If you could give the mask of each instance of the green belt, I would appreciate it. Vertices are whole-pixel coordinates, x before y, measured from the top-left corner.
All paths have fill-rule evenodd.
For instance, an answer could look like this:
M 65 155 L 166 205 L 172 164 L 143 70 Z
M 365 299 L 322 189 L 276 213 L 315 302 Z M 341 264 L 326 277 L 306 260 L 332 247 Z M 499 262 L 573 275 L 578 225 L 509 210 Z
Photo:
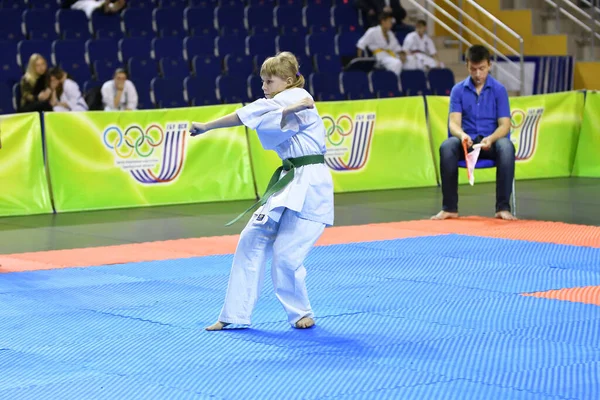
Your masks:
M 276 170 L 272 176 L 265 192 L 259 200 L 238 216 L 233 220 L 225 225 L 229 226 L 236 222 L 255 207 L 264 205 L 270 196 L 286 187 L 294 178 L 294 172 L 295 168 L 312 164 L 320 164 L 324 163 L 324 155 L 309 155 L 300 157 L 287 159 L 283 160 L 282 165 Z M 280 177 L 282 170 L 290 171 L 280 179 Z

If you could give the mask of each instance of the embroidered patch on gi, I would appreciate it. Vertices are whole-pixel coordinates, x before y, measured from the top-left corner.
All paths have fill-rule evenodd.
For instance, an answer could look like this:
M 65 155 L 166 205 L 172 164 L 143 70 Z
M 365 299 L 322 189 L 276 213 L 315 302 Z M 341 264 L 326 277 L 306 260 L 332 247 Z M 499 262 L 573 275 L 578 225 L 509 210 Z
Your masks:
M 256 221 L 263 221 L 264 217 L 265 219 L 265 214 L 259 214 L 258 216 L 257 214 Z

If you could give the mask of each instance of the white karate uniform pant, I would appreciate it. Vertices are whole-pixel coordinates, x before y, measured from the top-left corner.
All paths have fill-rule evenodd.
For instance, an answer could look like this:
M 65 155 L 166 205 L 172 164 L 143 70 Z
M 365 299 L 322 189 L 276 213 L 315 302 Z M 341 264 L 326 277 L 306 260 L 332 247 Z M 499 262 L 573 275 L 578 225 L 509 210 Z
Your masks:
M 422 53 L 415 53 L 414 55 L 419 61 L 423 68 L 427 67 L 430 68 L 443 68 L 444 64 L 435 60 L 434 58 L 426 54 Z
M 398 58 L 396 58 L 389 54 L 385 52 L 380 52 L 375 55 L 377 61 L 379 65 L 387 70 L 394 72 L 398 77 L 402 70 L 403 65 L 402 61 Z
M 287 314 L 289 323 L 293 325 L 303 317 L 314 317 L 308 297 L 305 280 L 306 270 L 303 263 L 309 252 L 323 232 L 326 224 L 299 218 L 296 212 L 285 209 L 278 222 L 264 216 L 267 222 L 257 221 L 255 214 L 253 216 L 241 234 L 235 254 L 229 280 L 225 303 L 219 317 L 220 322 L 251 325 L 251 316 L 262 289 L 266 263 L 272 254 L 271 273 L 275 294 Z
M 409 70 L 416 69 L 423 69 L 421 60 L 413 55 L 406 55 L 406 62 L 403 63 L 399 58 L 396 58 L 387 53 L 381 52 L 376 55 L 376 58 L 380 66 L 386 69 L 395 73 L 399 77 L 403 69 Z
M 71 9 L 76 9 L 84 11 L 89 20 L 92 14 L 96 9 L 103 7 L 104 3 L 104 0 L 79 0 L 71 6 Z

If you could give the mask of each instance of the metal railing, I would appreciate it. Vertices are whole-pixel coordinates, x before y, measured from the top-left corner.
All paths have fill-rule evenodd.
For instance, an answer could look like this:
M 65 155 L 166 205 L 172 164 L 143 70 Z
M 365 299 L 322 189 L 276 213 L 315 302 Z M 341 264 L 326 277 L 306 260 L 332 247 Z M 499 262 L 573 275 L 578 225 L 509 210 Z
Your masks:
M 555 11 L 556 25 L 558 32 L 561 32 L 561 25 L 560 16 L 563 15 L 583 30 L 589 35 L 591 48 L 592 58 L 595 59 L 595 53 L 596 41 L 600 41 L 600 9 L 587 0 L 579 0 L 591 9 L 591 13 L 586 12 L 579 6 L 570 0 L 545 0 L 545 3 L 553 7 Z M 589 25 L 582 21 L 584 20 L 589 20 Z
M 415 7 L 442 27 L 458 40 L 461 54 L 463 54 L 463 43 L 468 47 L 473 45 L 463 37 L 463 31 L 467 32 L 481 44 L 491 49 L 495 60 L 502 59 L 514 70 L 514 74 L 507 74 L 508 78 L 519 84 L 521 94 L 525 92 L 524 65 L 524 45 L 523 38 L 497 18 L 482 7 L 473 0 L 465 0 L 478 10 L 483 15 L 492 22 L 492 26 L 493 32 L 480 23 L 463 10 L 463 1 L 459 0 L 459 6 L 448 0 L 422 0 L 421 2 L 430 7 L 425 7 L 414 0 L 407 0 Z M 497 28 L 501 28 L 519 41 L 519 49 L 518 51 L 499 38 L 497 32 Z M 462 20 L 467 19 L 492 38 L 492 45 L 468 27 Z M 427 8 L 432 7 L 438 12 L 453 22 L 458 26 L 459 33 L 451 28 Z M 504 53 L 498 50 L 498 44 L 502 45 L 508 54 L 514 55 L 519 57 L 519 62 L 518 64 L 506 57 Z M 458 12 L 458 20 L 439 5 L 442 1 Z

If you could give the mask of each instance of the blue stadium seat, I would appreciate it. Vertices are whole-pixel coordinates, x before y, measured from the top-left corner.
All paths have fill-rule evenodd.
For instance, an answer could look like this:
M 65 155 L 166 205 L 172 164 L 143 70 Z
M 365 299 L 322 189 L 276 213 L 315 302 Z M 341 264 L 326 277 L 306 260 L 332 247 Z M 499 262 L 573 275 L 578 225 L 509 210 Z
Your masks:
M 273 26 L 273 8 L 266 6 L 249 6 L 245 8 L 245 25 L 248 30 L 255 26 Z
M 152 58 L 159 60 L 164 57 L 177 58 L 182 58 L 183 54 L 183 43 L 181 38 L 175 37 L 166 37 L 162 38 L 156 38 L 152 39 Z
M 5 56 L 3 52 L 0 58 L 0 82 L 4 83 L 12 87 L 12 85 L 20 80 L 22 75 L 22 71 L 18 64 L 17 65 L 16 52 L 13 50 Z
M 244 26 L 244 8 L 237 6 L 219 6 L 215 8 L 214 13 L 216 23 L 215 28 L 220 29 L 226 26 Z
M 181 80 L 188 76 L 190 72 L 187 65 L 184 61 L 179 58 L 161 58 L 159 62 L 159 68 L 162 76 L 169 79 L 172 78 L 180 79 Z
M 352 26 L 357 27 L 361 25 L 360 23 L 358 11 L 353 4 L 342 4 L 337 4 L 331 7 L 331 25 L 337 27 L 341 25 Z
M 337 100 L 343 100 L 346 98 L 340 93 L 338 74 L 318 73 L 312 73 L 309 76 L 308 84 L 310 93 L 317 99 L 322 101 Z
M 132 80 L 132 82 L 136 88 L 138 95 L 138 110 L 152 109 L 156 108 L 151 98 L 151 87 L 150 83 L 143 82 Z
M 308 55 L 313 56 L 319 54 L 335 54 L 335 49 L 334 34 L 330 33 L 317 33 L 313 34 L 306 35 L 306 46 L 308 50 Z
M 2 54 L 2 61 L 10 62 L 14 61 L 17 62 L 17 43 L 10 41 L 2 40 L 4 41 L 0 41 L 0 54 Z
M 238 54 L 242 55 L 245 54 L 245 37 L 236 36 L 220 36 L 215 39 L 215 45 L 218 57 L 223 57 L 228 54 Z
M 182 13 L 187 3 L 187 1 L 177 0 L 159 0 L 155 3 L 157 3 L 158 8 L 169 9 L 176 9 Z
M 204 8 L 195 8 L 189 7 L 184 10 L 184 16 L 183 25 L 185 30 L 191 33 L 193 29 L 197 28 L 214 27 L 214 12 L 212 8 L 208 9 Z
M 36 9 L 43 9 L 55 11 L 59 9 L 59 5 L 56 1 L 50 0 L 27 0 L 26 2 L 29 6 L 29 8 Z
M 59 35 L 55 31 L 37 30 L 34 29 L 29 32 L 29 39 L 34 40 L 42 40 L 51 42 L 52 41 L 59 39 Z
M 275 27 L 271 25 L 253 25 L 249 31 L 252 35 L 254 35 L 263 34 L 275 36 L 278 34 L 278 29 Z
M 363 34 L 356 32 L 344 32 L 336 35 L 334 40 L 336 52 L 336 54 L 342 57 L 357 57 L 357 49 L 356 44 Z
M 130 79 L 140 83 L 144 86 L 149 87 L 151 80 L 158 75 L 157 62 L 147 57 L 132 57 L 128 60 L 127 67 L 129 73 Z
M 94 40 L 90 39 L 85 44 L 86 54 L 86 58 L 87 62 L 91 65 L 94 61 L 99 60 L 104 60 L 114 62 L 118 61 L 118 44 L 115 40 L 109 39 L 98 39 Z
M 248 35 L 248 31 L 246 30 L 244 26 L 225 26 L 220 29 L 220 36 L 240 36 L 245 37 Z
M 289 51 L 296 55 L 302 54 L 306 54 L 306 50 L 305 37 L 298 35 L 278 35 L 275 40 L 276 44 L 277 52 Z
M 151 90 L 154 104 L 159 108 L 172 108 L 185 107 L 188 105 L 183 96 L 183 79 L 168 79 L 157 77 L 151 80 Z
M 92 89 L 97 88 L 101 88 L 105 81 L 90 80 L 86 80 L 88 81 L 85 81 L 82 87 L 82 92 L 85 93 Z
M 331 26 L 330 7 L 322 4 L 308 4 L 302 9 L 303 23 L 305 27 L 316 26 Z
M 24 36 L 22 32 L 21 22 L 22 20 L 22 11 L 19 9 L 0 9 L 0 40 L 5 40 L 18 41 L 24 39 Z
M 317 72 L 339 74 L 342 70 L 342 64 L 338 56 L 331 54 L 318 54 L 314 56 L 315 64 Z
M 59 36 L 63 38 L 67 38 L 67 31 L 68 33 L 68 38 L 85 40 L 89 39 L 91 35 L 89 29 L 89 22 L 84 12 L 80 10 L 62 9 L 56 12 L 56 20 Z
M 124 63 L 128 62 L 131 57 L 150 58 L 151 54 L 151 41 L 147 38 L 137 37 L 139 38 L 124 38 L 118 41 L 119 51 L 119 60 Z
M 455 78 L 453 73 L 450 69 L 444 68 L 431 68 L 428 73 L 428 79 L 430 88 L 433 95 L 445 96 L 449 96 L 452 89 L 455 84 Z
M 219 32 L 213 27 L 215 26 L 199 26 L 191 29 L 190 34 L 190 36 L 195 37 L 200 37 L 205 36 L 210 37 L 214 40 L 218 35 L 219 37 Z
M 0 82 L 0 114 L 11 114 L 17 112 L 14 108 L 13 102 L 11 94 L 11 87 L 5 83 Z
M 31 10 L 32 9 L 22 12 L 22 20 L 25 28 L 25 32 L 28 36 L 33 29 L 39 32 L 56 32 L 55 25 L 55 17 L 54 12 L 50 10 L 41 9 Z
M 121 67 L 121 64 L 114 60 L 113 61 L 107 60 L 97 60 L 93 62 L 94 75 L 96 80 L 103 83 L 113 78 L 116 69 Z
M 186 36 L 186 30 L 184 29 L 183 8 L 176 7 L 178 8 L 157 8 L 153 10 L 153 28 L 155 33 L 162 37 L 176 36 L 182 38 Z
M 130 9 L 140 8 L 145 9 L 151 9 L 154 7 L 153 0 L 127 0 L 127 8 Z
M 431 94 L 430 93 L 427 87 L 427 80 L 425 74 L 422 70 L 403 70 L 400 75 L 400 79 L 403 93 L 408 96 L 423 95 Z
M 224 59 L 225 70 L 227 74 L 231 76 L 235 75 L 240 76 L 247 76 L 252 74 L 254 68 L 251 56 L 242 55 L 238 55 L 228 54 Z
M 241 76 L 219 75 L 216 80 L 216 84 L 218 96 L 217 96 L 220 101 L 226 104 L 231 103 L 249 102 L 248 93 L 246 80 Z
M 289 26 L 303 26 L 302 15 L 302 8 L 298 5 L 282 5 L 274 8 L 273 12 L 274 14 L 274 24 L 276 27 Z
M 367 73 L 360 71 L 349 71 L 347 72 L 343 72 L 339 75 L 343 94 L 347 96 L 348 99 L 366 99 L 375 97 L 370 90 Z
M 247 83 L 249 90 L 250 98 L 251 102 L 265 97 L 262 88 L 262 80 L 259 76 L 255 75 L 250 75 L 247 79 Z
M 190 104 L 194 106 L 201 106 L 218 104 L 220 103 L 216 96 L 215 83 L 215 78 L 211 81 L 207 79 L 201 78 L 194 76 L 189 76 L 184 79 L 184 99 Z
M 275 39 L 275 35 L 265 34 L 257 34 L 250 36 L 246 37 L 246 54 L 253 56 L 253 55 L 261 53 L 272 54 L 276 53 Z
M 399 93 L 399 85 L 398 78 L 395 73 L 387 70 L 377 69 L 369 72 L 368 76 L 371 88 L 373 93 L 382 93 L 398 91 Z
M 126 8 L 122 14 L 124 30 L 125 30 L 126 36 L 135 37 L 154 37 L 154 34 L 152 21 L 152 10 L 145 8 Z
M 1 0 L 0 3 L 0 9 L 10 9 L 14 10 L 21 11 L 21 12 L 31 7 L 28 6 L 27 0 Z
M 12 87 L 12 98 L 13 110 L 18 111 L 20 107 L 21 95 L 21 88 L 20 83 L 14 83 Z
M 22 68 L 26 68 L 29 59 L 32 54 L 37 53 L 43 56 L 46 60 L 49 66 L 51 64 L 52 52 L 51 46 L 51 42 L 43 40 L 21 40 L 17 45 L 17 62 Z
M 56 40 L 52 42 L 52 63 L 56 65 L 63 62 L 68 61 L 76 61 L 86 63 L 85 56 L 85 42 L 82 40 L 71 39 L 69 40 Z
M 93 13 L 91 19 L 91 24 L 93 33 L 95 38 L 106 38 L 119 39 L 123 37 L 123 33 L 121 30 L 121 23 L 120 19 L 118 15 L 109 15 L 101 13 Z
M 303 37 L 306 36 L 309 32 L 309 28 L 302 26 L 304 25 L 298 24 L 300 25 L 286 25 L 282 27 L 279 28 L 281 34 L 286 36 L 289 35 L 298 35 Z
M 186 60 L 191 61 L 195 56 L 200 55 L 214 55 L 214 38 L 209 36 L 201 36 L 199 37 L 186 37 L 183 41 L 183 58 Z
M 221 66 L 221 61 L 218 57 L 214 56 L 195 56 L 192 61 L 192 69 L 195 76 L 204 80 L 207 82 L 215 82 L 216 78 L 222 73 Z

